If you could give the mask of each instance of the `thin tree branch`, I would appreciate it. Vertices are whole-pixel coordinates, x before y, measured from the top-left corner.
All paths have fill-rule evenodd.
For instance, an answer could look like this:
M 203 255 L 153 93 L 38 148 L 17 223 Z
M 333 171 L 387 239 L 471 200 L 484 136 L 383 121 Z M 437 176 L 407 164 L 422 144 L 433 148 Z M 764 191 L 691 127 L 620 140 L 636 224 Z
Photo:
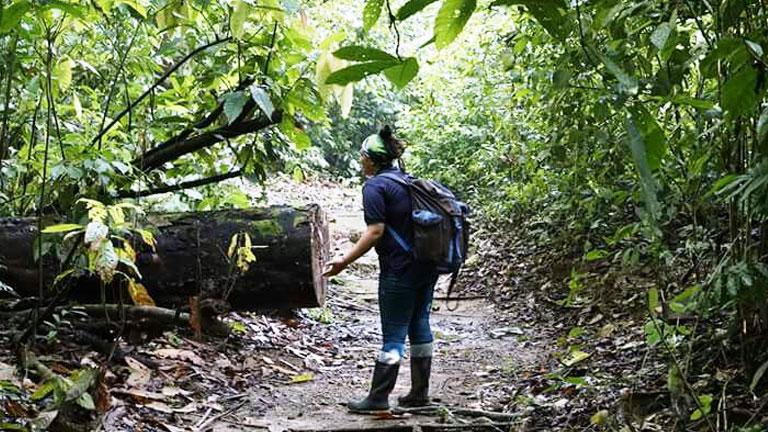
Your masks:
M 264 65 L 263 72 L 264 75 L 266 76 L 268 72 L 269 63 L 270 63 L 274 48 L 274 46 L 276 38 L 276 34 L 278 26 L 278 24 L 277 20 L 275 20 L 272 33 L 269 53 Z
M 396 24 L 396 16 L 393 14 L 389 0 L 386 0 L 387 11 L 388 13 L 388 17 L 390 21 L 390 26 L 394 31 L 396 35 L 396 48 L 395 52 L 398 59 L 401 60 L 399 52 L 401 41 L 400 34 Z
M 239 170 L 227 173 L 220 174 L 192 181 L 184 182 L 175 185 L 162 187 L 136 192 L 126 191 L 121 193 L 117 196 L 120 198 L 136 198 L 183 190 L 206 185 L 220 182 L 224 180 L 235 178 L 242 176 L 244 170 L 240 169 Z
M 138 34 L 140 26 L 137 26 L 137 28 L 133 35 L 125 52 L 121 55 L 119 64 L 112 82 L 101 121 L 100 130 L 104 131 L 104 125 L 106 121 L 113 97 L 117 87 L 117 81 L 123 69 L 124 64 Z M 101 150 L 102 146 L 102 135 L 98 137 L 98 149 Z M 113 48 L 119 52 L 116 42 Z
M 180 67 L 197 54 L 211 47 L 225 42 L 231 40 L 230 36 L 225 38 L 216 40 L 212 42 L 197 48 L 188 54 L 181 60 L 168 70 L 140 96 L 121 112 L 104 128 L 92 140 L 91 145 L 96 143 L 124 116 L 130 112 L 135 106 L 141 102 L 157 87 L 174 72 Z
M 6 158 L 8 149 L 10 144 L 6 139 L 8 127 L 10 98 L 15 62 L 16 49 L 18 41 L 18 32 L 15 30 L 9 54 L 7 70 L 7 79 L 4 93 L 2 126 L 0 129 L 0 161 L 2 161 Z
M 696 10 L 691 6 L 690 0 L 686 0 L 686 4 L 691 11 L 695 22 L 710 49 L 713 47 L 713 43 L 707 34 L 698 16 Z

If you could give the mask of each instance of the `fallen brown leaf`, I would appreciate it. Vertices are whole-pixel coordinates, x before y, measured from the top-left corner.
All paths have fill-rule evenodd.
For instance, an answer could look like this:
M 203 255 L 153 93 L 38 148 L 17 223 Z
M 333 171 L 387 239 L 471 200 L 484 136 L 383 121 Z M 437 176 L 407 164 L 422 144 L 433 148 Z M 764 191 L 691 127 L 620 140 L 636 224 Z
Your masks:
M 172 348 L 163 348 L 151 352 L 151 354 L 161 358 L 171 359 L 182 360 L 188 361 L 196 365 L 200 366 L 204 364 L 203 360 L 199 356 L 193 352 L 189 350 L 176 349 Z

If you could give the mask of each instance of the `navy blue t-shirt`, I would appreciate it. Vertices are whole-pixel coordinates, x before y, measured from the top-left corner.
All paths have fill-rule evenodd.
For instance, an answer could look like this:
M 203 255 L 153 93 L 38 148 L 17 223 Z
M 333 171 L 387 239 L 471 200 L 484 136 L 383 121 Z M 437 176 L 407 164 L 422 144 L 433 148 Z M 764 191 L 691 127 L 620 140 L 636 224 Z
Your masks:
M 413 224 L 411 216 L 412 206 L 410 195 L 406 187 L 392 179 L 380 176 L 376 176 L 367 180 L 363 188 L 363 194 L 364 216 L 366 224 L 384 223 L 394 229 L 396 233 L 409 243 L 413 245 Z M 375 248 L 379 258 L 381 273 L 392 272 L 399 273 L 407 269 L 412 261 L 412 255 L 404 250 L 386 229 L 383 235 L 376 244 Z M 392 167 L 379 172 L 390 172 L 405 178 L 406 176 L 399 168 Z

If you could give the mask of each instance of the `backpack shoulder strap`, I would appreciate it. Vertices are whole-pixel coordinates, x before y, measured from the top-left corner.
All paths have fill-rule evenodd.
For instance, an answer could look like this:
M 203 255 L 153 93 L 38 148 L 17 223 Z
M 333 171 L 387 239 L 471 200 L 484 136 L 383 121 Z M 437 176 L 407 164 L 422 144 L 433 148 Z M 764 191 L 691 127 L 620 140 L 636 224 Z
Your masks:
M 390 172 L 387 172 L 376 175 L 378 176 L 390 179 L 404 186 L 408 186 L 411 184 L 408 180 L 401 177 L 394 173 Z

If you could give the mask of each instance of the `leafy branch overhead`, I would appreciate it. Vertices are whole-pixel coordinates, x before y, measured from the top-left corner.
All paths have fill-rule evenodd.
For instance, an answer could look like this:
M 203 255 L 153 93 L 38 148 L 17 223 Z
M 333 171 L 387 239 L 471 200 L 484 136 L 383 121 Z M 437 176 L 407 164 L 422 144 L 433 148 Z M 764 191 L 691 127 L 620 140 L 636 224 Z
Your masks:
M 368 76 L 384 72 L 385 76 L 398 88 L 405 87 L 417 74 L 419 69 L 417 60 L 413 57 L 401 59 L 378 49 L 361 46 L 347 46 L 337 50 L 332 54 L 339 59 L 360 62 L 351 66 L 335 71 L 328 76 L 324 83 L 329 84 L 345 85 L 361 80 Z

